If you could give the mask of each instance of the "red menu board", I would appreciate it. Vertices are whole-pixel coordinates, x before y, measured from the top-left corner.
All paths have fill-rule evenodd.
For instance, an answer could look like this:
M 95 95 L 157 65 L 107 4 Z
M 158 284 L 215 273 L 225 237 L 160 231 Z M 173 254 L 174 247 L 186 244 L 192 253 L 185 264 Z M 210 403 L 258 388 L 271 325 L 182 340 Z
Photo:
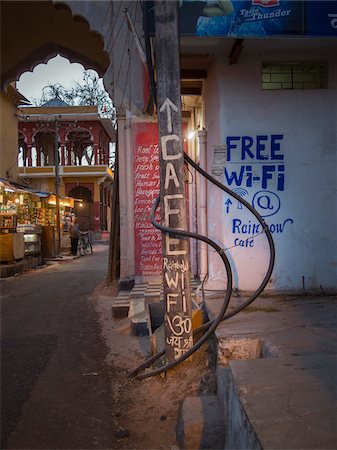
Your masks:
M 149 123 L 134 123 L 134 197 L 135 249 L 135 274 L 144 276 L 153 275 L 160 275 L 162 268 L 162 239 L 161 232 L 154 227 L 150 220 L 150 212 L 153 204 L 160 190 L 159 152 L 157 123 Z M 160 208 L 157 209 L 156 216 L 156 220 L 160 223 Z

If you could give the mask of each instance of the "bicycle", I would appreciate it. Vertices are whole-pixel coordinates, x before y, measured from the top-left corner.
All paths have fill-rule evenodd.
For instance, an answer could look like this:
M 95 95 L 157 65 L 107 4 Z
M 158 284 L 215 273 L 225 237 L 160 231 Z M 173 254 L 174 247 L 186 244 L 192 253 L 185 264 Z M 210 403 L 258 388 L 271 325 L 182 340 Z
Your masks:
M 88 231 L 82 231 L 84 232 L 80 232 L 80 236 L 78 246 L 78 250 L 80 255 L 83 256 L 87 254 L 89 255 L 93 254 L 93 249 L 92 244 L 91 233 Z

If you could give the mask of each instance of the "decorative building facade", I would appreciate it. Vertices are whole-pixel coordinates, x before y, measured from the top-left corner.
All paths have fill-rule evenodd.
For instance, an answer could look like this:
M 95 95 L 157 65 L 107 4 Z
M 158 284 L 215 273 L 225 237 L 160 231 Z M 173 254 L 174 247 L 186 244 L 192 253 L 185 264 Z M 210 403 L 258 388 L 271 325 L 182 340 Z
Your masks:
M 55 192 L 55 161 L 58 165 L 59 193 L 61 198 L 67 196 L 81 200 L 75 203 L 75 213 L 82 229 L 89 229 L 95 231 L 97 237 L 101 232 L 110 231 L 110 221 L 111 193 L 113 177 L 113 172 L 111 168 L 113 163 L 113 149 L 112 144 L 115 139 L 115 132 L 109 119 L 100 118 L 97 112 L 97 107 L 71 107 L 57 98 L 40 107 L 24 107 L 19 112 L 19 145 L 18 152 L 19 178 L 28 180 L 35 189 Z

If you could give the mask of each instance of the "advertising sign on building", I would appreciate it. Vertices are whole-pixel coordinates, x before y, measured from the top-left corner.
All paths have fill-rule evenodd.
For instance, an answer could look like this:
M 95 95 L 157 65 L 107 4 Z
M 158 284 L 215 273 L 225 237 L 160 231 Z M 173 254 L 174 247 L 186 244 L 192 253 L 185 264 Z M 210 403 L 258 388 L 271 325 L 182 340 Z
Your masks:
M 141 276 L 152 276 L 161 274 L 162 264 L 162 241 L 161 232 L 154 227 L 150 220 L 150 211 L 160 189 L 159 155 L 158 136 L 158 128 L 157 123 L 153 123 L 146 122 L 134 124 L 134 205 L 135 235 L 135 274 Z M 160 211 L 158 210 L 156 214 L 156 220 L 160 223 Z
M 330 36 L 337 36 L 337 2 L 328 0 L 218 0 L 185 0 L 179 3 L 180 35 L 187 35 L 247 38 L 274 36 L 315 36 L 319 37 Z M 148 10 L 150 22 L 153 10 L 150 5 Z
M 282 200 L 286 186 L 286 173 L 284 141 L 284 134 L 249 135 L 230 135 L 226 137 L 227 159 L 224 169 L 224 184 L 246 200 L 254 207 L 267 223 L 272 234 L 281 235 L 289 231 L 294 223 L 294 217 L 285 216 L 282 207 Z M 232 248 L 256 249 L 261 243 L 261 237 L 263 230 L 261 225 L 242 204 L 225 194 L 224 203 L 225 226 L 226 232 L 226 246 Z
M 160 190 L 159 150 L 158 139 L 158 126 L 157 122 L 140 122 L 134 124 L 134 201 L 135 253 L 135 274 L 138 276 L 157 276 L 162 274 L 162 233 L 152 225 L 150 218 L 150 211 Z M 160 206 L 156 211 L 155 218 L 160 224 L 161 220 Z M 186 125 L 183 123 L 183 132 L 186 133 Z

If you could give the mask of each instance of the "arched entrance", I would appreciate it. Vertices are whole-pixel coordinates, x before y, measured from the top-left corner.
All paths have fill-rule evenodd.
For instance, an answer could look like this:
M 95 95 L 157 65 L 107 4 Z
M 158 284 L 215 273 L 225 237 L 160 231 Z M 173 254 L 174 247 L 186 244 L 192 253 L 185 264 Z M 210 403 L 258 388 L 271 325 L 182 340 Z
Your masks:
M 80 202 L 75 200 L 74 211 L 77 218 L 78 223 L 81 230 L 94 230 L 94 217 L 92 192 L 88 188 L 84 186 L 78 185 L 70 190 L 68 194 L 71 198 L 72 197 L 83 200 Z
M 106 77 L 108 91 L 111 95 L 113 91 L 112 75 L 113 69 L 111 55 L 107 50 L 110 46 L 112 33 L 112 24 L 104 20 L 101 27 L 99 17 L 113 18 L 113 2 L 89 2 L 88 8 L 83 8 L 82 2 L 66 2 L 40 1 L 34 0 L 27 2 L 14 2 L 6 1 L 0 2 L 2 33 L 2 41 L 12 44 L 3 46 L 1 54 L 1 86 L 4 90 L 23 73 L 31 70 L 40 63 L 45 63 L 58 54 L 67 58 L 72 62 L 78 62 L 86 68 L 95 70 L 100 77 Z M 79 202 L 75 202 L 75 211 L 83 228 L 100 230 L 100 211 L 99 192 L 84 186 L 72 184 L 67 192 L 66 186 L 68 181 L 62 175 L 61 180 L 61 189 L 67 195 L 83 199 L 83 204 L 81 209 Z M 32 145 L 32 132 L 27 143 L 21 139 L 19 147 L 22 155 L 22 165 L 32 166 L 32 157 L 36 162 L 36 166 L 45 166 L 48 162 L 44 160 L 45 153 L 41 150 L 41 160 L 38 160 L 38 149 Z M 95 147 L 90 140 L 90 144 L 83 142 L 82 151 L 77 154 L 77 163 L 80 158 L 83 165 L 105 165 L 110 160 L 95 158 L 100 147 Z M 73 164 L 62 160 L 62 149 L 67 156 L 65 136 L 60 136 L 60 143 L 61 152 L 59 159 L 63 166 Z M 12 110 L 8 110 L 8 117 L 14 117 Z M 53 166 L 51 153 L 49 165 Z M 24 36 L 24 45 L 20 37 Z M 71 138 L 78 136 L 73 134 Z M 91 176 L 90 181 L 95 177 Z M 32 28 L 35 32 L 31 33 Z
M 86 68 L 94 69 L 102 77 L 110 65 L 110 57 L 104 49 L 103 36 L 96 32 L 91 31 L 88 21 L 82 16 L 80 20 L 73 17 L 69 6 L 62 4 L 55 5 L 50 1 L 41 1 L 17 2 L 6 1 L 0 3 L 1 12 L 2 40 L 11 44 L 2 47 L 1 58 L 1 83 L 4 90 L 13 81 L 18 79 L 23 72 L 31 70 L 39 63 L 45 63 L 51 58 L 59 54 L 68 58 L 72 61 L 81 63 Z M 20 30 L 20 37 L 24 36 L 24 46 L 22 38 L 18 38 L 18 30 Z M 31 33 L 32 28 L 36 31 Z

